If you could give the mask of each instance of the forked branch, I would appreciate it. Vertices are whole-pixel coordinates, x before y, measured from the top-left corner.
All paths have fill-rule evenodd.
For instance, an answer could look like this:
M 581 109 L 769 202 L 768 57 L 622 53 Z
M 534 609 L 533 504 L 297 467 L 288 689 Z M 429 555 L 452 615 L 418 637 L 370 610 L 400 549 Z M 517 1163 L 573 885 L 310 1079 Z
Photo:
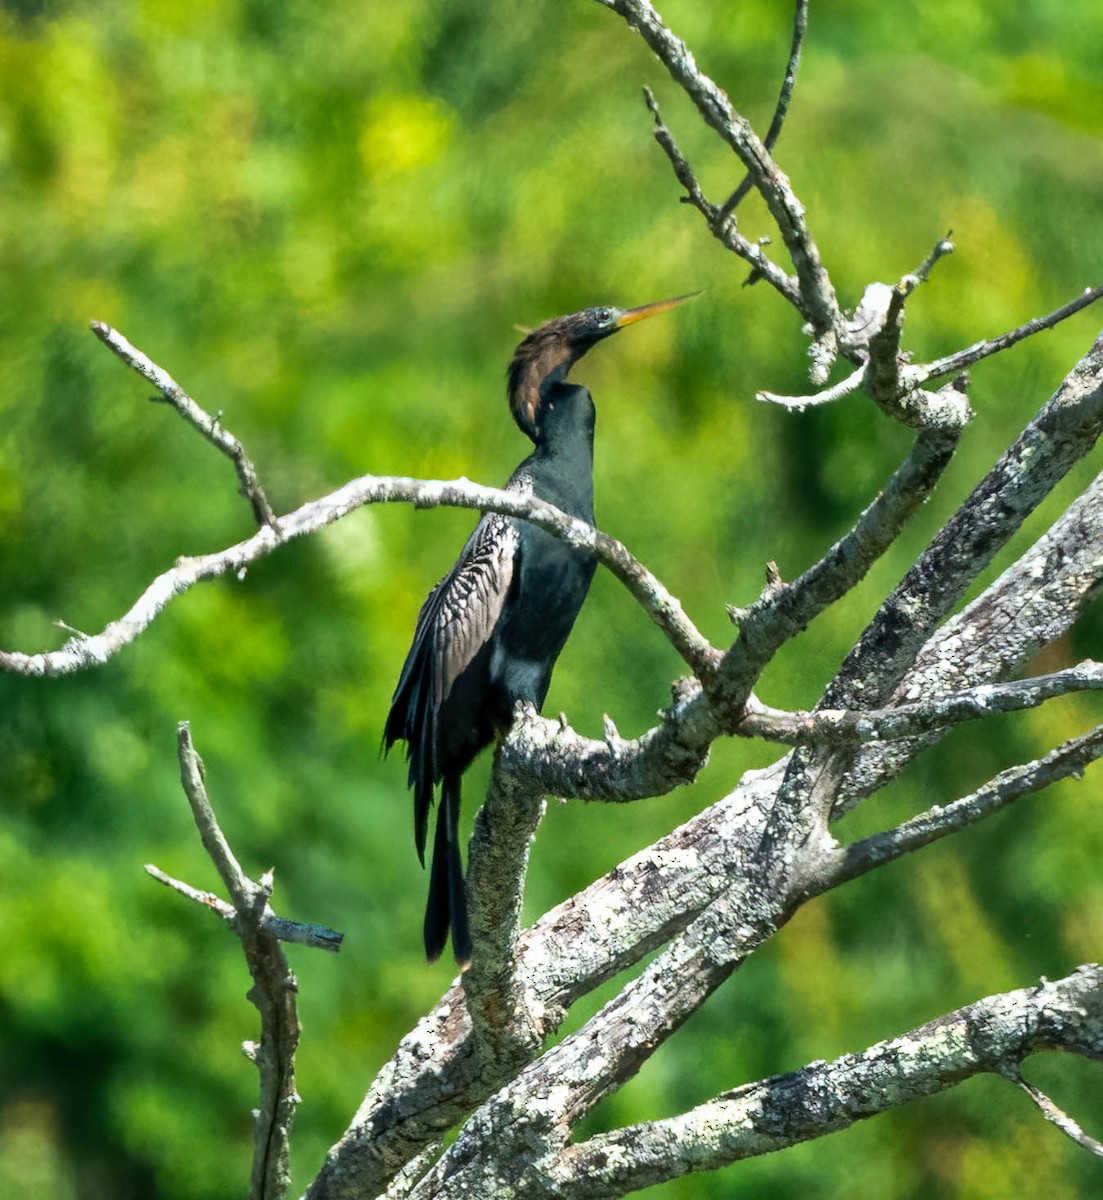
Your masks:
M 812 325 L 814 334 L 812 375 L 814 383 L 823 384 L 837 353 L 837 332 L 842 319 L 834 289 L 806 220 L 804 209 L 788 180 L 744 116 L 735 109 L 725 92 L 707 75 L 700 70 L 686 45 L 667 27 L 649 0 L 598 0 L 604 6 L 618 13 L 638 32 L 694 104 L 705 121 L 741 160 L 778 228 L 794 266 L 798 282 L 798 309 Z M 722 228 L 734 219 L 730 212 L 721 219 L 719 207 L 716 211 L 716 224 Z

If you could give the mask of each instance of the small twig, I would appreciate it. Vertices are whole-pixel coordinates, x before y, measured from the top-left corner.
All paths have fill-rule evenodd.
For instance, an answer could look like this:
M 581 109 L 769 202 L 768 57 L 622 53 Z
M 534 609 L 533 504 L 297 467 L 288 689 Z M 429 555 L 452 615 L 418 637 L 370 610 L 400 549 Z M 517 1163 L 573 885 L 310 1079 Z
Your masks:
M 182 785 L 189 802 L 204 847 L 229 893 L 236 910 L 243 915 L 255 905 L 258 889 L 245 875 L 219 825 L 209 801 L 203 776 L 203 764 L 192 744 L 189 722 L 181 722 L 178 727 L 178 753 Z
M 209 909 L 225 921 L 230 922 L 237 916 L 237 909 L 212 892 L 200 890 L 185 882 L 172 877 L 153 864 L 145 864 L 144 869 L 152 878 L 194 902 Z
M 1094 1155 L 1103 1157 L 1103 1143 L 1085 1133 L 1078 1123 L 1055 1104 L 1051 1098 L 1023 1078 L 1019 1070 L 1009 1068 L 1005 1073 L 1006 1077 L 1022 1089 L 1036 1105 L 1046 1120 L 1050 1122 L 1080 1146 Z
M 803 42 L 807 30 L 808 0 L 796 0 L 792 41 L 786 70 L 772 120 L 764 141 L 767 150 L 772 150 L 780 135 L 790 105 L 800 61 Z M 724 219 L 731 214 L 753 186 L 752 176 L 748 173 L 718 211 L 720 219 Z
M 941 258 L 953 252 L 954 248 L 949 232 L 940 239 L 923 261 L 914 271 L 904 275 L 888 295 L 888 306 L 881 326 L 869 341 L 865 377 L 866 391 L 886 414 L 909 425 L 920 426 L 927 423 L 932 398 L 918 391 L 918 381 L 904 381 L 902 377 L 903 359 L 899 350 L 904 320 L 905 301 L 919 286 L 927 281 L 931 271 Z
M 663 120 L 656 100 L 650 88 L 646 86 L 643 90 L 647 106 L 655 121 L 654 138 L 669 159 L 676 177 L 686 192 L 685 200 L 696 208 L 704 217 L 711 233 L 725 246 L 752 266 L 752 279 L 762 278 L 775 288 L 783 298 L 805 315 L 802 305 L 799 282 L 795 277 L 789 275 L 765 254 L 761 243 L 752 241 L 740 234 L 735 219 L 729 216 L 721 217 L 720 210 L 705 197 L 693 171 Z
M 848 376 L 830 387 L 808 396 L 787 396 L 766 391 L 756 392 L 756 399 L 763 402 L 772 403 L 800 413 L 808 408 L 837 401 L 861 388 L 865 375 L 864 363 Z
M 815 340 L 812 345 L 812 379 L 817 386 L 824 384 L 837 350 L 836 330 L 841 318 L 835 291 L 805 217 L 805 211 L 787 179 L 744 117 L 734 109 L 727 95 L 710 77 L 701 72 L 686 46 L 664 23 L 648 0 L 597 0 L 623 17 L 642 37 L 697 108 L 703 119 L 743 162 L 779 230 L 797 274 L 799 293 L 798 309 L 811 324 Z M 719 226 L 725 228 L 734 220 L 729 215 Z
M 340 950 L 344 935 L 327 927 L 294 922 L 277 916 L 268 908 L 258 920 L 258 928 L 281 941 L 293 944 L 299 944 L 336 953 Z M 233 922 L 237 915 L 237 909 L 211 892 L 202 891 L 169 875 L 153 864 L 146 864 L 144 869 L 154 879 L 196 903 L 208 908 L 227 922 Z
M 920 284 L 926 282 L 934 266 L 944 257 L 954 252 L 955 246 L 952 240 L 953 230 L 948 230 L 945 236 L 938 241 L 920 265 L 910 274 L 910 278 L 915 280 L 912 290 Z
M 165 400 L 206 439 L 232 461 L 238 476 L 240 494 L 250 501 L 258 525 L 272 525 L 275 521 L 275 515 L 266 497 L 255 468 L 240 442 L 221 425 L 221 413 L 213 418 L 185 392 L 168 373 L 130 343 L 125 337 L 103 322 L 93 320 L 91 327 L 96 336 L 126 364 L 156 386 Z
M 1089 287 L 1075 299 L 1045 316 L 1037 318 L 1001 335 L 978 343 L 933 362 L 908 368 L 904 371 L 905 381 L 909 386 L 918 386 L 932 379 L 964 370 L 978 361 L 1006 349 L 1020 341 L 1039 332 L 1049 329 L 1103 297 L 1103 287 Z

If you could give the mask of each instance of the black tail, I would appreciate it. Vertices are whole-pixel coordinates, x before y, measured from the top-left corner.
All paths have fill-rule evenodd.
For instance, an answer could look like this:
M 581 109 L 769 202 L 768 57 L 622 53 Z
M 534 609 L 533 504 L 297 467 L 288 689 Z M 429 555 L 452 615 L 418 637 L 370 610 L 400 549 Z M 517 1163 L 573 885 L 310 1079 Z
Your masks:
M 429 962 L 436 960 L 443 950 L 450 931 L 455 959 L 462 971 L 470 963 L 472 951 L 459 838 L 460 775 L 445 775 L 442 782 L 431 866 L 429 892 L 424 924 L 424 945 Z

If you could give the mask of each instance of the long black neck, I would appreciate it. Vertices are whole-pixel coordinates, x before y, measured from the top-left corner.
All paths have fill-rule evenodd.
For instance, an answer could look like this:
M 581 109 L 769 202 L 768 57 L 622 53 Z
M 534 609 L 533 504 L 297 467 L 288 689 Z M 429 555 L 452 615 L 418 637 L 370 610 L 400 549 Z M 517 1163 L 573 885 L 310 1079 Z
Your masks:
M 532 480 L 535 493 L 574 516 L 593 522 L 593 451 L 595 412 L 591 396 L 584 387 L 546 378 L 541 389 L 540 421 L 537 430 L 536 447 L 523 466 Z

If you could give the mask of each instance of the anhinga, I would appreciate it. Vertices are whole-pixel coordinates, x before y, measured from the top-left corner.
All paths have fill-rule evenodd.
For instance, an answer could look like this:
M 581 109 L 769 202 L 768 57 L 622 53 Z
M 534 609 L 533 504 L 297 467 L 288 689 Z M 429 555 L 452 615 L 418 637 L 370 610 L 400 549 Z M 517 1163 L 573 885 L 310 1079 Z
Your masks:
M 383 732 L 386 750 L 399 740 L 407 742 L 408 782 L 414 793 L 415 841 L 422 866 L 434 785 L 442 784 L 424 926 L 424 946 L 430 962 L 440 956 L 450 931 L 456 960 L 462 968 L 471 960 L 471 946 L 458 830 L 461 775 L 480 751 L 510 726 L 518 701 L 541 707 L 555 663 L 585 599 L 596 566 L 593 556 L 522 520 L 491 513 L 482 517 L 454 566 L 425 599 Z M 569 370 L 594 344 L 630 324 L 671 309 L 686 296 L 631 309 L 595 307 L 550 321 L 529 334 L 519 345 L 508 368 L 508 396 L 513 418 L 536 447 L 511 475 L 505 490 L 542 498 L 572 516 L 593 524 L 593 445 L 595 410 L 589 391 L 565 380 Z

